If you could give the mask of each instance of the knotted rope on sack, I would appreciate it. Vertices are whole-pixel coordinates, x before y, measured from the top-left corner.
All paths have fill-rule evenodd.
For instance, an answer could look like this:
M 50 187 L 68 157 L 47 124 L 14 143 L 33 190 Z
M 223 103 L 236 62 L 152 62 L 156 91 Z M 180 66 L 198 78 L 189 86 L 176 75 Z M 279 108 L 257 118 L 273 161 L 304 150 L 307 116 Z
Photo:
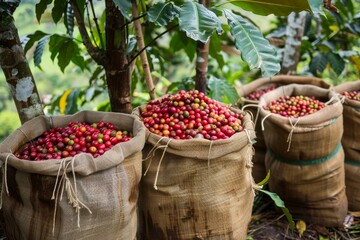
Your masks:
M 144 173 L 144 175 L 145 177 L 151 165 L 153 157 L 154 157 L 157 150 L 162 148 L 164 149 L 161 157 L 158 164 L 155 178 L 153 188 L 154 186 L 154 189 L 158 190 L 157 184 L 158 178 L 159 173 L 161 164 L 167 149 L 169 144 L 171 141 L 172 140 L 166 137 L 161 137 L 152 148 L 147 155 L 147 156 L 143 161 L 150 159 L 150 161 Z M 165 145 L 162 145 L 158 146 L 158 145 L 164 138 L 169 139 Z
M 288 145 L 287 152 L 291 151 L 290 150 L 292 139 L 293 132 L 300 119 L 300 117 L 298 118 L 297 119 L 294 125 L 291 120 L 291 117 L 287 119 L 289 119 L 289 122 L 291 126 L 291 130 L 288 136 L 287 141 Z
M 91 214 L 92 214 L 91 210 L 81 201 L 79 199 L 77 195 L 76 175 L 74 168 L 74 162 L 76 155 L 70 160 L 68 159 L 64 159 L 60 162 L 54 187 L 52 196 L 51 200 L 55 200 L 55 204 L 53 218 L 53 227 L 52 231 L 54 235 L 55 230 L 55 226 L 57 210 L 57 206 L 62 199 L 64 191 L 67 193 L 67 197 L 71 206 L 75 208 L 75 212 L 77 213 L 77 226 L 80 227 L 80 212 L 81 208 L 85 208 Z M 74 183 L 74 187 L 72 184 L 67 174 L 67 170 L 70 165 Z M 63 171 L 60 179 L 60 173 L 62 169 Z
M 1 189 L 0 196 L 0 209 L 2 209 L 3 201 L 3 195 L 4 187 L 8 196 L 9 194 L 9 193 L 7 181 L 7 170 L 8 160 L 11 155 L 15 156 L 11 153 L 9 153 L 6 157 L 3 172 L 3 176 Z

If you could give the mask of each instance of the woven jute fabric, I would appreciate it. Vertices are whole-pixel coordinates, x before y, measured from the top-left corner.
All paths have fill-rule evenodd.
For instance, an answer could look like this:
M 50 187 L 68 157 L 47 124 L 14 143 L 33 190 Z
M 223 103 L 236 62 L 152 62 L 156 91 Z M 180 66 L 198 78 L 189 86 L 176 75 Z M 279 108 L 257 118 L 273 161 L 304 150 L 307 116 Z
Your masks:
M 344 133 L 342 139 L 342 144 L 344 149 L 345 155 L 345 166 L 346 188 L 346 193 L 348 198 L 349 206 L 349 210 L 354 211 L 360 211 L 360 139 L 359 135 L 360 131 L 360 101 L 353 100 L 345 98 L 343 107 L 344 107 L 343 115 L 344 121 Z M 340 94 L 346 91 L 360 91 L 360 80 L 356 81 L 340 84 L 333 89 Z
M 244 131 L 235 134 L 228 139 L 212 141 L 204 139 L 178 140 L 163 137 L 147 132 L 147 138 L 144 150 L 144 156 L 143 169 L 144 175 L 140 184 L 140 197 L 139 206 L 142 225 L 140 229 L 143 239 L 153 240 L 180 239 L 184 240 L 201 239 L 225 240 L 245 239 L 250 221 L 254 197 L 254 184 L 251 173 L 253 149 L 252 144 L 255 134 L 250 116 L 246 113 L 243 120 Z M 237 108 L 232 110 L 241 113 Z
M 324 79 L 314 77 L 302 76 L 278 75 L 271 78 L 260 78 L 242 86 L 242 87 L 237 90 L 243 102 L 244 110 L 250 111 L 253 116 L 256 127 L 255 128 L 257 138 L 256 139 L 256 143 L 254 144 L 255 152 L 253 163 L 254 164 L 253 171 L 253 176 L 256 182 L 259 182 L 264 179 L 267 173 L 265 166 L 265 161 L 266 147 L 260 123 L 262 118 L 258 114 L 258 105 L 259 101 L 250 100 L 250 99 L 245 98 L 253 91 L 271 86 L 282 86 L 292 84 L 306 84 L 320 87 L 326 89 L 328 89 L 332 86 L 323 80 Z
M 142 151 L 145 141 L 145 127 L 137 118 L 128 114 L 84 111 L 73 115 L 48 117 L 40 116 L 28 121 L 10 135 L 0 146 L 0 161 L 2 168 L 2 209 L 1 214 L 4 221 L 4 228 L 8 239 L 46 240 L 51 239 L 112 239 L 131 240 L 136 239 L 136 234 L 138 222 L 137 214 L 138 186 L 141 178 L 142 164 Z M 97 122 L 101 120 L 113 123 L 117 129 L 132 131 L 133 137 L 130 141 L 117 144 L 101 156 L 94 158 L 89 154 L 84 153 L 59 160 L 53 159 L 42 161 L 36 161 L 20 160 L 12 154 L 29 141 L 39 136 L 45 131 L 53 127 L 65 127 L 69 122 L 80 121 L 90 123 Z
M 345 187 L 344 153 L 341 144 L 341 139 L 343 131 L 342 104 L 335 92 L 310 85 L 289 84 L 264 95 L 259 102 L 262 121 L 263 133 L 267 148 L 265 160 L 267 168 L 271 174 L 269 182 L 270 190 L 277 193 L 283 200 L 295 218 L 299 218 L 309 223 L 319 224 L 325 226 L 342 226 L 348 209 Z M 276 114 L 272 114 L 262 108 L 282 96 L 299 96 L 297 95 L 312 96 L 326 103 L 326 107 L 315 113 L 299 118 L 289 118 Z

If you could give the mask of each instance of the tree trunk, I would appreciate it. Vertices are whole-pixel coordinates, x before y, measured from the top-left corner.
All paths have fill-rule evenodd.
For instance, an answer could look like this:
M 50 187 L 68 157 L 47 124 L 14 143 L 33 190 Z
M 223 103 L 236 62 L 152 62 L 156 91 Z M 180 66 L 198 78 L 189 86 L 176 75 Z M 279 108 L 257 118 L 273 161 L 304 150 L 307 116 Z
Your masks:
M 297 65 L 300 59 L 300 54 L 301 42 L 303 35 L 306 18 L 307 13 L 305 11 L 298 13 L 291 13 L 288 17 L 288 24 L 286 30 L 286 39 L 283 58 L 282 65 L 281 74 L 288 74 L 292 75 L 296 74 Z
M 199 41 L 197 44 L 197 50 L 196 67 L 195 88 L 197 90 L 206 93 L 207 83 L 208 59 L 209 51 L 210 39 L 205 43 L 205 44 Z M 199 0 L 199 3 L 204 5 L 206 8 L 209 4 L 209 1 L 205 0 Z
M 0 11 L 0 65 L 5 74 L 6 80 L 9 86 L 11 94 L 15 103 L 21 123 L 23 123 L 39 115 L 44 115 L 43 108 L 32 73 L 30 69 L 20 42 L 16 26 L 15 26 L 13 17 L 8 12 Z
M 111 108 L 113 112 L 118 112 L 131 113 L 132 109 L 131 105 L 130 86 L 130 72 L 127 66 L 128 62 L 126 48 L 127 36 L 126 27 L 121 28 L 126 21 L 119 11 L 112 0 L 106 0 L 106 53 L 108 62 L 105 66 L 106 76 Z

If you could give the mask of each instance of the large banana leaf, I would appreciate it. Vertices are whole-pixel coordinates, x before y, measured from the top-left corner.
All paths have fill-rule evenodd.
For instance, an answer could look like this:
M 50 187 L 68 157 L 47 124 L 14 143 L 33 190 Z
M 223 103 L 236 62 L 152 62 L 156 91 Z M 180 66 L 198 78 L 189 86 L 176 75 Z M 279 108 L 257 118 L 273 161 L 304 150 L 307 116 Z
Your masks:
M 182 6 L 180 10 L 179 17 L 179 24 L 180 30 L 185 31 L 187 36 L 191 38 L 196 41 L 200 41 L 206 43 L 212 34 L 215 29 L 220 33 L 222 32 L 221 23 L 220 19 L 211 11 L 206 8 L 202 5 L 198 3 L 194 2 L 185 2 Z
M 280 64 L 278 58 L 277 58 L 275 49 L 271 46 L 267 39 L 264 38 L 261 32 L 250 23 L 240 16 L 235 14 L 228 10 L 224 10 L 225 15 L 228 20 L 230 27 L 231 33 L 234 38 L 236 47 L 241 51 L 241 55 L 243 59 L 248 63 L 251 69 L 256 68 L 260 68 L 262 72 L 263 77 L 271 77 L 280 71 Z
M 176 9 L 172 3 L 170 2 L 166 2 L 168 3 L 158 3 L 151 7 L 147 13 L 148 19 L 150 22 L 154 22 L 157 25 L 161 26 L 165 26 L 174 19 L 174 18 L 178 13 Z
M 308 0 L 229 0 L 217 6 L 218 7 L 225 4 L 232 4 L 241 8 L 247 11 L 250 11 L 256 14 L 263 15 L 267 15 L 272 14 L 280 16 L 288 15 L 292 12 L 311 11 L 311 8 L 309 4 Z M 311 0 L 313 5 L 315 2 L 322 2 L 322 0 Z

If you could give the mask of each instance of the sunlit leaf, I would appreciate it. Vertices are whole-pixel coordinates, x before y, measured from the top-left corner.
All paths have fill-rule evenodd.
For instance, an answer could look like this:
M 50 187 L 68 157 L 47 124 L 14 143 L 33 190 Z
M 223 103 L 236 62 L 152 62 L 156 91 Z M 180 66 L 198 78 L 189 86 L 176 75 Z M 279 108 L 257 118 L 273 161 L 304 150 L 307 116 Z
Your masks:
M 298 220 L 296 223 L 296 228 L 299 233 L 299 234 L 301 238 L 303 234 L 306 230 L 306 223 L 302 220 Z
M 231 33 L 235 40 L 235 44 L 237 48 L 241 51 L 241 55 L 244 60 L 248 63 L 251 69 L 260 68 L 262 72 L 262 77 L 271 77 L 280 71 L 280 64 L 278 58 L 276 57 L 276 53 L 275 49 L 271 46 L 268 40 L 264 38 L 261 32 L 250 23 L 240 16 L 235 14 L 228 10 L 224 10 L 227 19 L 231 28 Z
M 270 177 L 270 169 L 267 173 L 266 177 L 260 182 L 256 185 L 260 186 L 263 186 L 264 185 L 269 181 Z
M 222 33 L 221 22 L 214 13 L 206 8 L 201 4 L 194 2 L 185 2 L 180 11 L 179 18 L 179 24 L 180 30 L 185 31 L 187 36 L 191 38 L 196 41 L 200 41 L 206 43 L 212 34 L 215 29 L 216 29 L 218 33 Z
M 229 3 L 239 7 L 247 11 L 249 11 L 259 15 L 267 15 L 272 14 L 280 16 L 284 16 L 290 14 L 291 12 L 310 11 L 312 10 L 307 0 L 299 0 L 295 1 L 283 0 L 270 0 L 272 1 L 266 0 L 229 0 L 217 6 L 220 6 Z M 319 0 L 313 0 L 316 1 L 321 1 Z
M 67 89 L 69 90 L 66 90 L 60 98 L 59 103 L 59 105 L 60 113 L 63 114 L 65 113 L 65 111 L 67 104 L 67 98 L 70 93 L 71 93 L 72 89 Z
M 147 15 L 149 22 L 153 22 L 157 25 L 161 26 L 165 26 L 174 19 L 174 18 L 177 14 L 177 13 L 174 8 L 172 2 L 168 2 L 164 3 L 158 3 L 154 5 L 148 10 Z

